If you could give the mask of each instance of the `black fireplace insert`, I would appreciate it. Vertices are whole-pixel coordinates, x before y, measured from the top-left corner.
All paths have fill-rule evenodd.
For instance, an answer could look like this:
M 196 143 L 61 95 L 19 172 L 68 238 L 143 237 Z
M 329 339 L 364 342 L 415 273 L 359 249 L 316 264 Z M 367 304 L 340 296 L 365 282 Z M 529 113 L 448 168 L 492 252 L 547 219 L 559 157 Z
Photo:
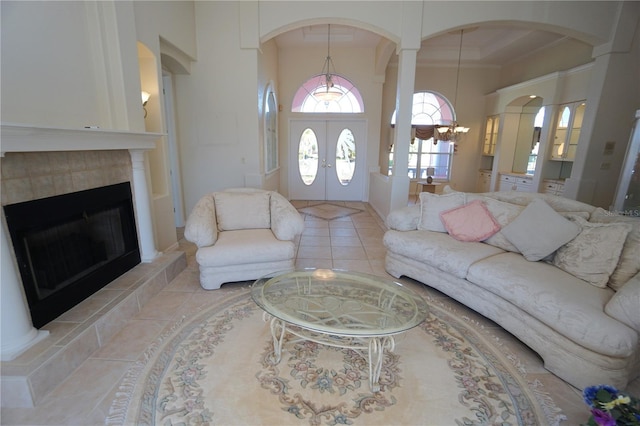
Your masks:
M 119 184 L 5 206 L 5 214 L 34 327 L 41 327 L 78 304 L 139 263 L 140 258 L 130 184 L 126 182 Z

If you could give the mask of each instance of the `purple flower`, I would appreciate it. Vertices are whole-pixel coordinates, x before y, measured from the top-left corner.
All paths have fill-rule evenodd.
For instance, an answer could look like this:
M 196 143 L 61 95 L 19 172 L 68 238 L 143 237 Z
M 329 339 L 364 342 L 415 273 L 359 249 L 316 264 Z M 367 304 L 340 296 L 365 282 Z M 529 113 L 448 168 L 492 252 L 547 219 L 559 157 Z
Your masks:
M 607 412 L 596 409 L 592 409 L 591 411 L 593 418 L 597 425 L 602 426 L 616 426 L 616 420 Z

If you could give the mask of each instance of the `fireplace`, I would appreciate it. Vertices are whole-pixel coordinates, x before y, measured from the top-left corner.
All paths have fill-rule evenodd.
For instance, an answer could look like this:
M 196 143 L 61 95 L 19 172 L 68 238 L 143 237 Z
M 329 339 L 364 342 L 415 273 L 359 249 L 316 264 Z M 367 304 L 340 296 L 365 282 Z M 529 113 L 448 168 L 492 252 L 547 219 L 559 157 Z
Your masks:
M 6 220 L 13 245 L 34 327 L 41 327 L 87 298 L 141 262 L 130 184 L 126 182 L 118 184 L 4 206 Z

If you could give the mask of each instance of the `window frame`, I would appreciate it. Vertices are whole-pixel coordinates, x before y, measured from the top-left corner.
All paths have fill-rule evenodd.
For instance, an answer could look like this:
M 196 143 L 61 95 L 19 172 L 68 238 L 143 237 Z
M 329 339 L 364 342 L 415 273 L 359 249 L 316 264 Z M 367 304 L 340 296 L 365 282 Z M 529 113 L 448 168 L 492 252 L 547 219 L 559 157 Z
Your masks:
M 278 132 L 278 106 L 276 94 L 274 89 L 273 83 L 269 83 L 265 91 L 264 106 L 264 165 L 266 175 L 279 169 L 279 155 Z
M 413 136 L 409 150 L 408 167 L 408 177 L 413 181 L 427 179 L 426 167 L 435 167 L 436 173 L 432 176 L 435 181 L 444 182 L 450 181 L 453 164 L 453 155 L 456 151 L 454 142 L 442 141 L 436 141 L 433 137 L 426 139 L 420 139 Z M 426 90 L 414 93 L 412 107 L 412 127 L 444 125 L 448 125 L 455 121 L 455 112 L 452 105 L 448 99 L 438 92 Z M 388 175 L 392 175 L 394 160 L 394 146 L 392 145 L 389 152 Z M 446 174 L 438 173 L 438 169 L 443 169 L 442 161 L 435 161 L 436 156 L 446 156 Z M 422 167 L 422 161 L 425 155 L 429 156 L 429 165 Z M 391 125 L 395 126 L 396 111 L 394 110 L 391 119 Z M 412 155 L 416 156 L 415 167 L 411 167 Z M 430 149 L 423 152 L 424 144 L 429 144 Z M 441 149 L 442 145 L 447 147 L 446 153 Z M 417 144 L 417 151 L 411 148 Z M 438 150 L 433 147 L 440 147 Z M 411 132 L 415 134 L 415 129 Z
M 421 139 L 415 138 L 410 147 L 408 162 L 408 176 L 413 182 L 427 179 L 426 169 L 433 166 L 436 172 L 433 176 L 434 181 L 443 182 L 450 182 L 453 158 L 453 154 L 455 153 L 454 144 L 450 142 L 439 141 L 437 145 L 433 143 L 433 138 L 425 139 Z M 392 176 L 394 151 L 392 146 L 389 156 L 388 176 Z M 437 146 L 447 146 L 447 152 L 433 150 Z M 447 158 L 444 162 L 447 166 L 442 166 L 442 161 L 434 160 L 440 156 Z M 427 165 L 423 165 L 423 156 L 428 156 L 430 157 Z M 439 174 L 438 170 L 444 167 L 447 174 Z M 415 167 L 411 166 L 412 156 L 415 156 Z M 412 146 L 417 146 L 416 150 L 411 150 Z M 424 151 L 425 146 L 432 148 Z

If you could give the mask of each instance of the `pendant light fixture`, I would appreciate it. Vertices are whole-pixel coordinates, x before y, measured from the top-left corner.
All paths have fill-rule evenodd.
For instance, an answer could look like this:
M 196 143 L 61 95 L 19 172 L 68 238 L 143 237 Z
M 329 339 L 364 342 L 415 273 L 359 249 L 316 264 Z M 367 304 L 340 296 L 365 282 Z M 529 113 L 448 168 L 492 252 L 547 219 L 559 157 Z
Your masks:
M 317 88 L 313 95 L 317 99 L 326 103 L 337 100 L 344 95 L 341 91 L 334 87 L 333 77 L 336 73 L 335 68 L 330 53 L 330 24 L 328 24 L 327 54 L 320 76 L 320 80 Z
M 435 143 L 438 140 L 455 142 L 460 140 L 469 130 L 469 127 L 460 126 L 457 122 L 456 115 L 455 117 L 456 111 L 458 91 L 460 70 L 462 45 L 464 29 L 460 29 L 460 41 L 456 77 L 456 81 L 453 106 L 454 110 L 454 115 L 452 123 L 448 126 L 436 126 Z

